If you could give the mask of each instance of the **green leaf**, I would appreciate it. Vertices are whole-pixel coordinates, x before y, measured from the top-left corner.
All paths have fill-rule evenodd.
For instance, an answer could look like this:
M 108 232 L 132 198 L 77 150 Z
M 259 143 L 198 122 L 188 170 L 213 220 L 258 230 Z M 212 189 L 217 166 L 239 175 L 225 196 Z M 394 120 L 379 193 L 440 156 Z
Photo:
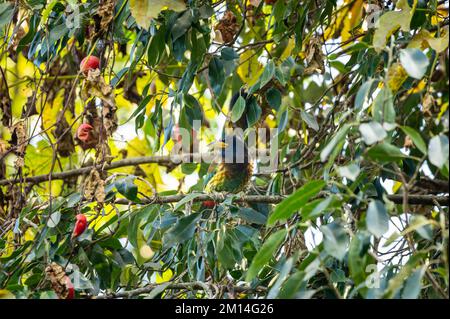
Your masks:
M 419 295 L 422 288 L 422 280 L 423 276 L 425 273 L 426 268 L 427 267 L 423 266 L 413 272 L 408 278 L 402 291 L 401 299 L 417 299 Z
M 60 221 L 61 217 L 61 215 L 60 211 L 53 212 L 50 216 L 49 220 L 47 221 L 47 225 L 49 228 L 53 228 L 57 226 Z
M 241 96 L 239 96 L 232 108 L 231 121 L 234 123 L 238 121 L 241 117 L 244 112 L 246 107 L 246 103 L 244 98 Z
M 261 81 L 260 86 L 261 88 L 265 86 L 273 77 L 275 74 L 275 65 L 273 61 L 271 60 L 269 60 L 261 76 Z
M 319 126 L 314 116 L 308 113 L 303 110 L 300 111 L 302 119 L 304 120 L 309 127 L 316 131 L 320 130 L 319 129 Z
M 323 233 L 324 239 L 324 248 L 327 253 L 332 256 L 339 260 L 343 259 L 346 253 L 349 241 L 348 235 L 343 227 L 338 222 L 333 222 L 333 223 L 326 225 L 320 227 L 321 232 Z
M 266 99 L 269 104 L 274 110 L 278 111 L 282 101 L 282 97 L 281 92 L 277 89 L 273 87 L 266 91 L 265 96 Z
M 176 203 L 173 210 L 175 211 L 177 210 L 184 205 L 189 202 L 198 197 L 204 195 L 200 193 L 192 193 L 185 196 L 185 197 Z
M 229 47 L 226 47 L 221 50 L 221 58 L 225 61 L 231 61 L 239 58 L 239 56 L 233 48 Z
M 415 48 L 408 48 L 400 50 L 400 61 L 403 67 L 407 71 L 408 75 L 416 79 L 421 79 L 424 75 L 427 70 L 429 63 L 427 56 L 420 50 Z
M 300 288 L 304 280 L 305 274 L 303 271 L 298 271 L 293 274 L 287 279 L 282 287 L 278 296 L 278 298 L 283 299 L 291 299 L 295 297 L 297 293 L 299 293 Z
M 302 221 L 305 221 L 310 220 L 319 216 L 320 215 L 332 205 L 334 200 L 335 200 L 334 196 L 330 196 L 324 199 L 317 199 L 312 201 L 304 206 L 301 211 Z
M 290 257 L 283 265 L 280 271 L 276 281 L 271 288 L 267 295 L 267 299 L 274 299 L 278 294 L 283 283 L 287 278 L 293 266 L 294 262 L 293 257 Z
M 173 284 L 170 281 L 168 282 L 163 283 L 159 285 L 158 285 L 153 289 L 151 291 L 144 299 L 153 299 L 163 292 L 170 284 Z
M 406 134 L 410 137 L 414 144 L 423 154 L 427 154 L 427 148 L 426 144 L 419 133 L 417 131 L 410 127 L 406 126 L 401 126 L 401 128 L 404 132 Z
M 384 204 L 378 200 L 372 200 L 369 204 L 366 217 L 366 226 L 369 231 L 379 239 L 383 234 L 387 232 L 389 228 L 389 216 L 386 209 Z
M 431 241 L 433 238 L 433 228 L 429 221 L 425 216 L 419 215 L 414 215 L 411 219 L 409 226 L 406 230 L 412 229 L 410 228 L 415 229 L 418 234 L 423 238 Z
M 147 53 L 148 62 L 150 66 L 154 67 L 157 65 L 164 54 L 166 45 L 165 38 L 166 29 L 162 26 L 156 33 L 152 38 L 151 36 L 149 47 Z
M 132 217 L 130 219 L 127 230 L 128 235 L 128 239 L 130 243 L 133 247 L 138 248 L 138 233 L 141 232 L 140 225 L 141 227 L 141 221 L 153 211 L 156 209 L 155 206 L 148 205 L 148 206 L 142 208 L 137 211 L 133 212 L 134 213 Z
M 253 259 L 251 264 L 247 272 L 246 277 L 246 281 L 249 282 L 253 280 L 257 275 L 262 268 L 270 261 L 273 255 L 286 236 L 287 232 L 286 229 L 282 229 L 273 234 L 266 240 Z
M 367 145 L 371 145 L 382 140 L 387 137 L 387 133 L 386 132 L 380 123 L 373 121 L 372 122 L 360 124 L 359 129 L 360 132 L 364 140 L 364 141 Z
M 402 159 L 406 157 L 400 150 L 400 149 L 393 145 L 386 142 L 384 142 L 371 147 L 367 152 L 367 154 L 371 159 L 380 161 L 381 162 L 387 162 L 394 161 L 400 159 Z
M 430 141 L 428 147 L 428 157 L 431 163 L 437 167 L 442 168 L 447 162 L 449 158 L 449 141 L 446 135 L 441 134 L 433 137 Z
M 325 162 L 330 154 L 335 148 L 345 137 L 347 133 L 351 126 L 352 125 L 346 124 L 341 127 L 341 128 L 323 149 L 320 154 L 320 158 L 322 162 Z
M 263 225 L 267 222 L 267 217 L 261 213 L 251 208 L 243 207 L 238 210 L 238 216 L 248 222 L 256 224 Z
M 340 167 L 338 167 L 338 172 L 341 177 L 344 177 L 352 181 L 355 181 L 359 175 L 360 171 L 360 167 L 356 164 L 353 163 L 346 166 Z
M 387 288 L 384 293 L 383 298 L 394 298 L 402 287 L 404 287 L 406 281 L 411 275 L 411 274 L 416 268 L 419 264 L 423 263 L 425 256 L 424 252 L 419 251 L 410 257 L 406 264 L 401 267 L 395 276 L 389 280 Z
M 8 23 L 11 22 L 13 15 L 14 11 L 14 7 L 9 3 L 5 2 L 7 3 L 0 3 L 0 28 L 1 28 Z
M 124 196 L 128 199 L 134 201 L 138 200 L 137 196 L 138 192 L 138 188 L 137 187 L 134 183 L 134 177 L 126 177 L 115 182 L 115 186 L 118 192 Z
M 315 181 L 310 181 L 277 205 L 271 215 L 269 216 L 267 224 L 270 226 L 271 225 L 278 221 L 287 219 L 293 215 L 297 211 L 303 207 L 309 200 L 311 198 L 319 193 L 319 191 L 327 184 L 322 180 L 317 180 Z
M 364 232 L 358 231 L 353 237 L 350 243 L 348 254 L 348 264 L 350 272 L 351 277 L 357 285 L 365 281 L 368 275 L 366 268 L 368 260 L 366 256 L 367 251 L 370 246 L 370 237 L 368 233 Z
M 208 73 L 211 84 L 213 91 L 216 96 L 220 95 L 221 92 L 224 84 L 225 78 L 225 73 L 223 65 L 219 58 L 215 57 L 213 57 L 210 61 L 208 68 Z
M 399 28 L 403 31 L 410 31 L 410 23 L 412 16 L 411 9 L 408 4 L 407 0 L 399 0 L 396 4 L 396 8 L 400 10 L 386 12 L 379 18 L 376 24 L 376 29 L 373 38 L 373 46 L 376 52 L 379 53 L 384 49 L 386 45 L 386 41 L 389 36 Z
M 396 114 L 394 109 L 393 100 L 394 102 L 392 91 L 388 88 L 385 87 L 380 90 L 373 103 L 372 110 L 373 117 L 375 121 L 382 123 L 383 122 L 391 123 L 395 123 Z
M 356 95 L 355 99 L 354 106 L 356 110 L 361 109 L 368 98 L 371 89 L 373 85 L 376 81 L 374 79 L 370 79 L 361 85 Z
M 193 22 L 193 18 L 190 10 L 187 10 L 179 16 L 172 28 L 171 33 L 172 37 L 172 41 L 174 42 L 179 38 L 184 35 L 191 26 L 192 22 Z
M 173 227 L 170 228 L 164 236 L 164 244 L 168 246 L 179 243 L 181 243 L 193 237 L 196 227 L 196 222 L 200 219 L 201 215 L 200 213 L 193 213 L 185 217 L 180 218 Z
M 248 102 L 247 106 L 247 110 L 246 117 L 248 126 L 251 127 L 260 119 L 262 112 L 260 105 L 257 102 L 255 98 L 253 98 Z

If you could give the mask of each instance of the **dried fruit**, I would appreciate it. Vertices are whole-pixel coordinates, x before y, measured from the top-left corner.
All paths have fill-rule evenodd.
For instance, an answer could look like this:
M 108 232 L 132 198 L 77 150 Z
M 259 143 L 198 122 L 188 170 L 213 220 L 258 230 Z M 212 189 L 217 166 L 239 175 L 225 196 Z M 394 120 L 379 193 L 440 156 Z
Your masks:
M 307 66 L 304 71 L 304 74 L 309 75 L 313 73 L 318 72 L 321 74 L 325 74 L 324 55 L 322 51 L 321 44 L 319 38 L 315 38 L 311 38 L 306 50 L 306 58 Z
M 232 42 L 235 36 L 239 30 L 239 25 L 235 16 L 231 11 L 226 11 L 223 18 L 222 18 L 216 26 L 216 31 L 217 29 L 220 33 L 222 40 L 224 43 L 228 43 Z
M 84 188 L 84 197 L 88 200 L 90 201 L 95 200 L 99 203 L 103 203 L 105 199 L 105 192 L 104 188 L 105 186 L 105 182 L 100 176 L 99 172 L 94 168 L 95 169 L 92 169 L 85 183 Z
M 115 106 L 115 97 L 112 88 L 106 83 L 104 79 L 101 75 L 99 68 L 94 70 L 89 70 L 88 74 L 84 82 L 83 81 L 83 86 L 81 92 L 81 98 L 86 101 L 91 97 L 94 96 L 99 98 L 103 101 L 107 103 L 112 106 Z
M 100 3 L 97 12 L 101 19 L 100 24 L 100 28 L 102 32 L 107 32 L 108 28 L 114 17 L 114 9 L 116 2 L 116 0 L 103 0 L 105 1 L 100 1 Z
M 57 151 L 59 155 L 63 157 L 67 157 L 71 155 L 75 150 L 75 148 L 69 124 L 66 119 L 62 110 L 57 117 L 56 129 L 51 133 L 56 137 L 57 141 Z
M 48 280 L 50 280 L 52 288 L 60 299 L 73 299 L 75 295 L 74 287 L 70 279 L 65 272 L 62 266 L 54 262 L 46 267 L 45 272 Z

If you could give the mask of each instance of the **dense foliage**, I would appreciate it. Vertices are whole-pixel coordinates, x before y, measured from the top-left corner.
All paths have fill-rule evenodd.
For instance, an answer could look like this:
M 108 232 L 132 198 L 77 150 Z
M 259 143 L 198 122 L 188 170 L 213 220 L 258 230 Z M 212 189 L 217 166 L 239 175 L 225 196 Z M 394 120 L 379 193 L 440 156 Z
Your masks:
M 449 98 L 448 1 L 428 0 L 171 0 L 0 0 L 0 297 L 44 298 L 448 298 L 448 176 L 449 172 L 448 111 Z M 201 148 L 218 138 L 223 127 L 244 123 L 251 128 L 273 128 L 278 164 L 267 171 L 258 160 L 246 194 L 203 194 L 203 186 L 209 163 L 194 161 L 178 163 L 172 155 L 182 129 L 192 132 L 195 119 L 202 122 Z M 229 107 L 233 93 L 246 91 L 250 99 L 239 98 L 234 107 Z M 270 148 L 269 141 L 259 136 L 259 148 Z

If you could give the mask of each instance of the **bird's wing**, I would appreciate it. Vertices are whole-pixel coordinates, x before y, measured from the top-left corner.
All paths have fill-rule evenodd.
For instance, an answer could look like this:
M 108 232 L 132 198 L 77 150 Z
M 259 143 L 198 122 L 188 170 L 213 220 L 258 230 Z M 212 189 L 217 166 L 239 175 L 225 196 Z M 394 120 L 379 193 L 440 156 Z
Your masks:
M 217 161 L 213 161 L 208 168 L 208 170 L 206 174 L 205 175 L 203 182 L 203 187 L 205 190 L 205 188 L 208 183 L 216 173 L 217 171 L 218 166 L 218 162 Z

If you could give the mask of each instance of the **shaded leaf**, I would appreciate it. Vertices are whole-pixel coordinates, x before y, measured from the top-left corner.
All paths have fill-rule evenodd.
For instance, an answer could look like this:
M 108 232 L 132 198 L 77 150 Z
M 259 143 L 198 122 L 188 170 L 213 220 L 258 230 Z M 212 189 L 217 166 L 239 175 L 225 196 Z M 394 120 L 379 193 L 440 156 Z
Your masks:
M 372 200 L 369 204 L 366 217 L 366 226 L 369 231 L 379 239 L 383 234 L 387 232 L 389 228 L 389 216 L 386 209 L 384 205 L 381 201 L 377 200 Z
M 287 219 L 293 215 L 297 211 L 303 207 L 309 200 L 311 198 L 319 193 L 319 191 L 327 184 L 321 180 L 316 181 L 311 181 L 304 185 L 299 189 L 281 202 L 276 206 L 274 210 L 269 216 L 267 223 L 268 225 L 272 225 L 278 221 Z
M 287 233 L 286 229 L 282 229 L 273 234 L 266 240 L 253 259 L 251 264 L 247 272 L 246 277 L 246 281 L 249 282 L 253 280 L 257 275 L 262 268 L 270 261 L 274 253 L 278 248 L 284 239 Z

